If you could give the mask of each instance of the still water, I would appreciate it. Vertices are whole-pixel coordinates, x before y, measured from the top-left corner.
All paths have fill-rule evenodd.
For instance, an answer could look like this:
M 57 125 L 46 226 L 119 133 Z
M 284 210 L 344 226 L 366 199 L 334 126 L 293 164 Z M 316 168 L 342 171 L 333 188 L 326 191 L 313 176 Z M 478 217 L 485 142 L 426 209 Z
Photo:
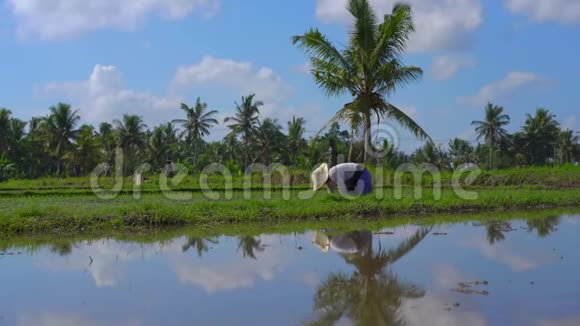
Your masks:
M 257 325 L 354 325 L 580 325 L 580 215 L 564 215 L 529 221 L 516 219 L 505 222 L 467 222 L 434 226 L 410 225 L 373 230 L 338 231 L 332 228 L 280 235 L 198 238 L 182 236 L 156 243 L 127 242 L 110 239 L 70 242 L 63 240 L 39 246 L 20 246 L 6 245 L 0 249 L 0 325 Z

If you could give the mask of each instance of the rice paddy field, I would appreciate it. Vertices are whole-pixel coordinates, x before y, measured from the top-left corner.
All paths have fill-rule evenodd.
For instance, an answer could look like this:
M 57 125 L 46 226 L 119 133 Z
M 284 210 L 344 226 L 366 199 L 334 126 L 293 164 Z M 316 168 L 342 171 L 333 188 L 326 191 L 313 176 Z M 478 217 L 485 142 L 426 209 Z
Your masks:
M 264 185 L 264 175 L 254 175 L 249 178 L 235 177 L 229 185 L 224 184 L 224 179 L 217 176 L 205 176 L 209 189 L 201 190 L 199 177 L 187 176 L 177 184 L 163 181 L 169 186 L 163 191 L 157 177 L 148 177 L 142 186 L 136 188 L 129 178 L 123 180 L 123 185 L 115 192 L 111 191 L 115 180 L 111 178 L 99 178 L 100 190 L 91 189 L 89 178 L 14 180 L 0 184 L 0 234 L 43 233 L 82 233 L 148 229 L 175 226 L 202 226 L 247 223 L 275 224 L 280 222 L 330 220 L 351 221 L 387 219 L 404 216 L 421 216 L 438 213 L 451 213 L 512 210 L 533 208 L 580 207 L 580 168 L 573 165 L 557 168 L 537 168 L 504 170 L 482 173 L 465 189 L 476 196 L 470 199 L 463 198 L 451 186 L 451 173 L 441 174 L 441 191 L 433 190 L 433 176 L 426 174 L 422 175 L 422 185 L 414 186 L 412 174 L 403 175 L 401 187 L 395 187 L 393 172 L 389 170 L 382 171 L 383 178 L 376 178 L 374 194 L 353 199 L 321 191 L 315 194 L 310 191 L 306 171 L 293 171 L 290 177 L 291 185 L 284 186 L 281 177 L 273 175 L 270 182 Z

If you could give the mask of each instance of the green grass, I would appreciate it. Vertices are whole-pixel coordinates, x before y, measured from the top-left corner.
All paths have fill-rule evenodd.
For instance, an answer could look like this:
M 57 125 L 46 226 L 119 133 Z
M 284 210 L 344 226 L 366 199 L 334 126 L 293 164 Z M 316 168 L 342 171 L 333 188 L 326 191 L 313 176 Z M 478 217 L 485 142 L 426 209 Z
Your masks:
M 501 170 L 485 171 L 476 179 L 473 185 L 482 187 L 497 186 L 523 186 L 545 188 L 580 188 L 580 166 L 566 165 L 555 167 L 539 167 L 517 168 Z M 81 195 L 92 193 L 88 176 L 78 178 L 43 178 L 31 180 L 12 180 L 0 183 L 0 196 L 38 195 L 45 193 L 50 195 L 61 194 Z M 199 176 L 187 176 L 178 184 L 169 186 L 172 190 L 195 191 L 200 189 L 200 181 Z M 290 170 L 291 183 L 294 188 L 309 188 L 309 171 L 297 170 Z M 369 167 L 375 179 L 375 187 L 393 187 L 394 179 L 394 171 L 389 169 L 383 169 L 383 180 L 376 180 L 376 168 Z M 160 192 L 159 187 L 159 178 L 155 175 L 148 176 L 141 190 L 145 192 L 156 193 Z M 207 183 L 213 188 L 224 188 L 224 178 L 218 175 L 210 175 Z M 443 171 L 441 174 L 442 186 L 450 187 L 453 173 L 449 171 Z M 255 173 L 250 179 L 253 187 L 260 188 L 264 183 L 264 177 Z M 240 176 L 234 176 L 232 184 L 233 189 L 243 189 L 245 179 Z M 116 180 L 104 177 L 99 179 L 100 185 L 107 190 L 111 188 Z M 123 184 L 123 193 L 133 192 L 132 178 L 125 178 Z M 405 186 L 415 184 L 411 173 L 403 175 L 402 182 Z M 283 183 L 280 174 L 273 174 L 271 184 L 279 187 Z M 424 185 L 433 185 L 433 176 L 426 173 L 421 177 Z
M 240 192 L 236 192 L 231 200 L 210 200 L 198 193 L 179 193 L 183 195 L 192 195 L 190 199 L 179 201 L 171 200 L 160 194 L 144 194 L 138 201 L 129 195 L 121 195 L 111 200 L 102 200 L 93 195 L 73 196 L 37 196 L 0 198 L 0 234 L 11 234 L 49 232 L 57 233 L 74 232 L 108 232 L 116 230 L 136 230 L 171 226 L 192 225 L 202 227 L 235 223 L 269 223 L 285 221 L 323 220 L 358 221 L 365 219 L 391 218 L 395 216 L 413 216 L 436 213 L 475 211 L 508 210 L 525 208 L 562 207 L 577 207 L 580 202 L 580 189 L 555 190 L 498 188 L 478 189 L 479 197 L 474 200 L 462 200 L 450 190 L 443 190 L 440 200 L 433 199 L 432 191 L 424 190 L 422 199 L 414 200 L 412 188 L 404 188 L 402 199 L 394 199 L 392 191 L 385 191 L 385 198 L 378 199 L 373 195 L 350 200 L 320 191 L 311 199 L 303 200 L 298 198 L 299 191 L 292 191 L 290 200 L 282 199 L 282 192 L 274 192 L 271 200 L 262 199 L 262 192 L 253 192 L 251 199 L 245 200 Z
M 412 216 L 398 216 L 387 219 L 341 220 L 273 221 L 266 223 L 213 224 L 208 225 L 173 228 L 161 228 L 121 229 L 97 232 L 70 233 L 64 237 L 59 233 L 51 233 L 7 234 L 0 238 L 0 252 L 4 252 L 14 248 L 24 249 L 28 252 L 35 252 L 44 246 L 62 243 L 74 244 L 83 241 L 94 241 L 104 239 L 113 239 L 121 242 L 162 243 L 168 242 L 178 237 L 212 238 L 220 236 L 257 236 L 265 234 L 282 234 L 303 233 L 307 231 L 324 229 L 343 232 L 358 230 L 364 230 L 379 231 L 407 225 L 416 224 L 427 226 L 444 226 L 457 223 L 517 220 L 527 221 L 546 218 L 546 217 L 580 213 L 580 208 L 560 208 L 556 209 L 510 211 L 506 212 L 500 211 L 477 213 L 447 214 Z
M 443 190 L 441 200 L 435 200 L 431 191 L 425 190 L 422 199 L 416 200 L 412 198 L 413 180 L 411 173 L 403 176 L 403 198 L 398 200 L 393 199 L 393 170 L 383 170 L 384 180 L 375 179 L 375 190 L 384 192 L 386 197 L 379 199 L 372 196 L 349 200 L 320 191 L 310 200 L 301 200 L 297 197 L 300 192 L 309 194 L 308 171 L 290 170 L 292 181 L 291 200 L 282 200 L 281 176 L 274 174 L 272 181 L 274 191 L 272 200 L 264 200 L 262 194 L 264 176 L 256 174 L 250 177 L 252 186 L 252 199 L 244 200 L 242 195 L 245 179 L 239 175 L 233 178 L 234 199 L 210 201 L 202 195 L 199 183 L 199 176 L 186 176 L 181 182 L 169 187 L 181 195 L 191 195 L 190 199 L 179 201 L 169 200 L 162 194 L 157 176 L 150 176 L 141 188 L 142 199 L 134 200 L 132 178 L 126 178 L 118 196 L 111 200 L 100 200 L 90 187 L 89 178 L 48 178 L 33 180 L 12 180 L 0 184 L 0 235 L 32 233 L 106 232 L 124 230 L 137 231 L 145 229 L 182 225 L 206 226 L 245 223 L 275 223 L 290 221 L 356 221 L 405 215 L 412 216 L 448 212 L 494 210 L 509 210 L 532 207 L 577 207 L 580 203 L 580 167 L 569 165 L 555 168 L 549 167 L 537 167 L 483 172 L 469 189 L 480 193 L 476 200 L 462 200 L 451 191 L 451 171 L 441 174 Z M 224 179 L 218 175 L 208 176 L 208 183 L 212 189 L 224 192 Z M 422 182 L 425 189 L 433 184 L 433 176 L 423 173 Z M 114 182 L 113 178 L 102 178 L 98 181 L 106 189 L 111 189 Z M 370 168 L 375 176 L 376 168 Z

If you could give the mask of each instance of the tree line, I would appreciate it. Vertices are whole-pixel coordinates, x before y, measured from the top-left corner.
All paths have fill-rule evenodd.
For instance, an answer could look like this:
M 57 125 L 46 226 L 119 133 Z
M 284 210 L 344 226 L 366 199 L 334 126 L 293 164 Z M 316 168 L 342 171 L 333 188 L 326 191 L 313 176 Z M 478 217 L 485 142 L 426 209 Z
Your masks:
M 222 163 L 234 171 L 242 171 L 251 163 L 259 162 L 268 165 L 275 162 L 306 169 L 324 159 L 329 147 L 337 148 L 337 152 L 344 152 L 350 136 L 335 123 L 325 134 L 307 140 L 304 135 L 306 120 L 301 117 L 293 117 L 287 124 L 288 134 L 283 133 L 283 127 L 277 119 L 261 118 L 259 108 L 264 104 L 251 94 L 236 102 L 233 115 L 224 119 L 230 131 L 221 141 L 206 141 L 205 139 L 219 122 L 216 118 L 217 111 L 210 109 L 199 97 L 193 106 L 182 103 L 180 107 L 184 117 L 149 128 L 141 116 L 126 114 L 119 120 L 101 123 L 96 127 L 89 124 L 80 124 L 79 110 L 74 110 L 70 104 L 59 103 L 49 108 L 49 113 L 43 117 L 34 117 L 27 122 L 14 117 L 9 109 L 0 108 L 0 169 L 4 178 L 35 178 L 45 176 L 76 176 L 87 175 L 101 162 L 114 166 L 116 149 L 123 149 L 124 175 L 130 175 L 137 166 L 143 163 L 150 163 L 153 171 L 163 171 L 169 163 L 179 163 L 185 165 L 193 172 L 198 172 L 209 163 Z
M 87 124 L 80 125 L 80 115 L 69 104 L 61 103 L 51 107 L 47 116 L 34 118 L 26 122 L 12 116 L 11 111 L 0 107 L 0 166 L 3 178 L 35 178 L 45 176 L 76 176 L 87 175 L 100 163 L 115 164 L 115 148 L 121 148 L 124 154 L 124 173 L 129 176 L 139 164 L 149 163 L 154 171 L 163 171 L 169 162 L 186 165 L 194 174 L 210 163 L 222 163 L 234 171 L 242 171 L 251 163 L 280 163 L 300 169 L 310 169 L 321 161 L 336 161 L 339 156 L 346 158 L 350 155 L 356 161 L 363 161 L 364 142 L 352 136 L 352 131 L 343 130 L 338 122 L 332 123 L 323 133 L 309 138 L 305 137 L 306 120 L 302 117 L 294 117 L 286 123 L 286 131 L 277 119 L 261 118 L 259 108 L 264 104 L 249 94 L 236 104 L 234 114 L 224 120 L 230 131 L 221 141 L 209 141 L 205 139 L 219 122 L 215 117 L 217 113 L 198 98 L 195 105 L 180 104 L 185 117 L 149 128 L 138 115 L 125 115 L 119 120 L 100 123 L 97 127 Z M 472 123 L 479 138 L 483 143 L 473 144 L 457 137 L 444 146 L 428 140 L 424 146 L 409 154 L 383 143 L 370 145 L 389 149 L 384 157 L 369 157 L 366 162 L 386 165 L 394 168 L 403 163 L 431 163 L 442 169 L 451 169 L 460 165 L 472 163 L 488 168 L 500 168 L 520 166 L 573 163 L 580 160 L 580 148 L 578 136 L 571 130 L 562 130 L 553 113 L 540 107 L 533 115 L 528 114 L 524 124 L 519 131 L 509 134 L 506 129 L 510 119 L 502 107 L 489 103 L 485 108 L 484 119 Z

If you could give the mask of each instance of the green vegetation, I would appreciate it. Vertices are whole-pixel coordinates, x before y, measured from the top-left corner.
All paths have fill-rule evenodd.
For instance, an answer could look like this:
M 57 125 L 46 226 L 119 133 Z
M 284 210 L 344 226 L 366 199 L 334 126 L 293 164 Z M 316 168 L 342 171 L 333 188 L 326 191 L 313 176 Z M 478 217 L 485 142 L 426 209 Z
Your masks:
M 265 234 L 280 234 L 303 233 L 307 231 L 324 229 L 336 232 L 346 232 L 360 230 L 380 231 L 405 225 L 441 226 L 457 223 L 472 222 L 488 223 L 515 220 L 525 220 L 531 228 L 536 229 L 539 236 L 546 235 L 546 229 L 551 230 L 540 226 L 545 221 L 549 222 L 554 217 L 580 213 L 580 208 L 558 208 L 558 209 L 499 211 L 476 213 L 421 215 L 394 216 L 388 219 L 364 219 L 354 221 L 350 219 L 291 221 L 256 222 L 223 224 L 210 224 L 191 226 L 159 228 L 120 228 L 103 231 L 87 230 L 83 233 L 75 231 L 67 234 L 64 240 L 61 233 L 45 232 L 41 233 L 11 234 L 3 234 L 0 238 L 0 253 L 12 247 L 25 247 L 32 252 L 43 246 L 66 242 L 73 247 L 76 242 L 97 240 L 105 238 L 109 238 L 124 242 L 138 242 L 143 243 L 166 242 L 181 236 L 186 236 L 193 243 L 195 239 L 214 239 L 220 236 L 230 236 L 253 237 Z M 490 238 L 497 239 L 499 234 L 497 228 L 491 227 L 487 229 Z
M 580 166 L 565 165 L 554 168 L 545 166 L 541 167 L 516 168 L 500 170 L 484 171 L 476 178 L 472 185 L 476 187 L 501 186 L 528 187 L 551 189 L 580 188 Z M 53 195 L 92 194 L 89 177 L 69 177 L 67 178 L 48 178 L 13 180 L 0 183 L 0 196 L 39 195 Z M 290 169 L 289 173 L 292 189 L 310 189 L 310 170 Z M 264 176 L 258 173 L 246 176 L 233 176 L 232 183 L 233 190 L 243 190 L 244 181 L 250 180 L 253 189 L 261 190 L 264 185 Z M 178 184 L 174 185 L 168 182 L 169 189 L 179 191 L 200 191 L 200 175 L 187 175 Z M 376 179 L 377 168 L 369 167 L 374 178 L 375 188 L 385 187 L 389 188 L 393 187 L 395 171 L 389 168 L 383 169 L 383 181 Z M 141 192 L 152 193 L 161 193 L 159 176 L 153 175 L 147 177 L 141 188 Z M 219 174 L 207 176 L 207 184 L 213 189 L 224 189 L 224 177 Z M 442 187 L 451 187 L 453 171 L 445 170 L 441 172 Z M 104 189 L 112 189 L 116 179 L 112 177 L 100 177 L 99 182 L 100 187 Z M 128 193 L 134 192 L 133 178 L 128 177 L 123 179 L 123 192 Z M 280 174 L 274 172 L 271 176 L 271 185 L 275 188 L 282 188 L 282 178 Z M 403 175 L 402 181 L 403 185 L 414 185 L 413 176 L 408 173 Z M 429 186 L 433 184 L 433 176 L 427 173 L 422 175 L 423 185 Z
M 400 87 L 421 78 L 422 68 L 404 65 L 403 59 L 408 41 L 414 31 L 411 6 L 396 3 L 391 12 L 379 19 L 367 0 L 349 0 L 346 6 L 354 21 L 348 43 L 340 50 L 317 29 L 312 28 L 302 35 L 293 37 L 293 43 L 305 51 L 312 64 L 312 74 L 319 87 L 329 96 L 344 95 L 352 97 L 318 133 L 306 130 L 307 119 L 295 116 L 288 122 L 286 134 L 278 119 L 261 117 L 259 108 L 264 104 L 255 93 L 244 97 L 235 106 L 233 114 L 223 120 L 230 132 L 223 140 L 210 142 L 203 140 L 219 122 L 214 118 L 218 112 L 198 98 L 194 106 L 176 102 L 176 110 L 183 110 L 184 118 L 147 127 L 141 116 L 125 114 L 120 120 L 99 123 L 98 127 L 81 123 L 80 112 L 64 102 L 50 107 L 47 116 L 32 118 L 28 123 L 13 117 L 11 111 L 0 107 L 0 233 L 91 231 L 147 228 L 154 226 L 243 222 L 271 222 L 283 220 L 380 218 L 386 216 L 467 210 L 494 210 L 549 206 L 575 206 L 580 202 L 580 167 L 573 164 L 580 160 L 580 140 L 572 130 L 562 130 L 554 114 L 543 108 L 526 117 L 524 126 L 512 135 L 507 130 L 510 120 L 503 107 L 490 103 L 486 106 L 484 120 L 472 122 L 481 144 L 457 138 L 448 141 L 448 149 L 434 142 L 423 128 L 387 99 Z M 387 194 L 382 200 L 371 196 L 353 201 L 322 193 L 309 200 L 299 200 L 296 194 L 309 192 L 310 170 L 321 162 L 337 163 L 346 157 L 351 161 L 364 162 L 374 176 L 375 191 Z M 403 174 L 402 181 L 405 197 L 399 200 L 394 199 L 395 171 L 405 163 L 428 163 L 440 169 L 443 192 L 441 200 L 434 200 L 430 189 L 438 180 L 429 173 L 421 174 L 421 187 L 425 187 L 424 198 L 417 200 L 410 197 L 415 181 L 412 173 Z M 395 148 L 387 142 L 370 139 L 373 120 L 394 122 L 427 142 L 410 155 Z M 461 165 L 476 165 L 487 169 L 467 187 L 479 191 L 479 199 L 471 201 L 462 200 L 451 191 L 453 176 Z M 270 171 L 287 167 L 292 199 L 283 201 L 284 178 L 278 173 L 264 175 L 246 170 L 253 163 L 261 163 Z M 162 179 L 186 170 L 188 176 L 175 184 L 169 182 L 167 189 L 193 198 L 182 201 L 169 201 L 161 189 Z M 210 201 L 203 197 L 199 179 L 205 179 L 210 188 L 222 193 L 231 186 L 232 200 Z M 217 174 L 203 175 L 204 168 L 213 162 L 227 168 L 233 177 L 231 185 L 225 185 L 224 177 Z M 88 175 L 97 168 L 101 169 L 100 190 L 92 189 Z M 136 201 L 132 175 L 143 172 L 144 182 L 137 190 L 143 197 Z M 258 199 L 263 189 L 272 186 L 275 198 L 268 200 Z M 251 181 L 252 200 L 241 199 L 247 181 Z M 117 194 L 117 198 L 107 201 L 99 199 L 96 195 Z M 121 188 L 112 192 L 117 178 L 124 180 Z M 382 157 L 371 157 L 369 150 L 385 153 Z M 343 130 L 339 122 L 344 123 L 348 130 Z
M 321 192 L 306 200 L 299 199 L 299 191 L 292 191 L 288 200 L 284 200 L 282 191 L 272 192 L 272 199 L 263 199 L 263 192 L 251 192 L 251 199 L 246 200 L 241 192 L 234 192 L 232 200 L 210 200 L 198 193 L 183 192 L 173 194 L 181 196 L 181 201 L 171 200 L 159 194 L 144 194 L 137 200 L 128 195 L 121 195 L 111 200 L 102 200 L 93 195 L 72 197 L 66 196 L 0 198 L 0 233 L 9 234 L 28 232 L 69 232 L 108 231 L 118 229 L 133 229 L 179 225 L 208 225 L 245 222 L 271 222 L 318 219 L 354 220 L 370 218 L 374 219 L 408 214 L 415 215 L 444 212 L 453 212 L 477 210 L 499 210 L 538 207 L 554 207 L 577 206 L 580 196 L 580 189 L 559 190 L 509 189 L 496 188 L 478 190 L 479 195 L 476 200 L 467 201 L 459 198 L 450 190 L 442 190 L 440 201 L 435 199 L 431 190 L 424 190 L 422 199 L 413 199 L 413 188 L 404 188 L 402 199 L 395 199 L 392 191 L 384 191 L 384 198 L 378 199 L 374 196 L 369 196 L 352 200 Z M 302 195 L 311 195 L 310 190 L 302 191 Z

